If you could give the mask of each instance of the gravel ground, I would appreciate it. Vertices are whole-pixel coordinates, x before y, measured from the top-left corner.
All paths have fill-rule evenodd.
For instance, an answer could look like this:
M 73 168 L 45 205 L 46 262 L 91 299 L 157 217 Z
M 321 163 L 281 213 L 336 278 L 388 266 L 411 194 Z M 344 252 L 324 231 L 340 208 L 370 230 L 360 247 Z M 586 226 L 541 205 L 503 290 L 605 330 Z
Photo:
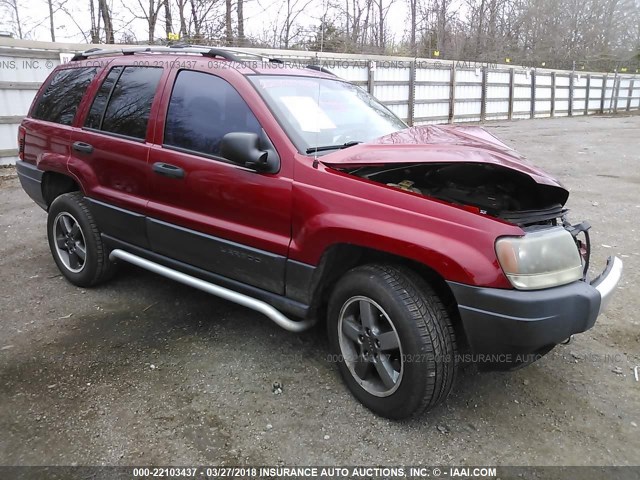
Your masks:
M 632 367 L 640 364 L 640 246 L 638 242 L 640 210 L 640 116 L 521 121 L 489 124 L 488 129 L 561 179 L 572 192 L 569 203 L 574 221 L 591 220 L 594 243 L 593 266 L 601 270 L 609 254 L 621 255 L 626 271 L 613 302 L 592 330 L 576 337 L 570 346 L 560 346 L 536 364 L 512 373 L 463 373 L 447 403 L 412 421 L 394 422 L 376 417 L 350 396 L 327 357 L 327 341 L 321 329 L 301 334 L 286 333 L 259 314 L 126 265 L 111 283 L 88 291 L 73 287 L 61 277 L 47 249 L 44 213 L 23 193 L 11 168 L 0 172 L 0 465 L 269 464 L 379 464 L 639 465 L 640 442 L 640 382 L 635 382 Z M 272 393 L 274 381 L 283 384 L 282 394 Z

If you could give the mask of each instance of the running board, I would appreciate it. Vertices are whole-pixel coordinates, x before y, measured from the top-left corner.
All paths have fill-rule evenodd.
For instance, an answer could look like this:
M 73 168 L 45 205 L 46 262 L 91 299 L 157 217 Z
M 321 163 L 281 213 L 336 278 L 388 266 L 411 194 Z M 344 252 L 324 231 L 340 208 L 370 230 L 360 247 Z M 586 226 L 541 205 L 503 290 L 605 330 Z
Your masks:
M 296 321 L 290 319 L 272 306 L 265 302 L 246 295 L 197 278 L 159 264 L 148 260 L 120 249 L 114 249 L 108 257 L 112 260 L 119 259 L 178 282 L 192 287 L 221 298 L 249 308 L 265 315 L 283 329 L 293 332 L 301 332 L 307 330 L 315 324 L 315 319 Z

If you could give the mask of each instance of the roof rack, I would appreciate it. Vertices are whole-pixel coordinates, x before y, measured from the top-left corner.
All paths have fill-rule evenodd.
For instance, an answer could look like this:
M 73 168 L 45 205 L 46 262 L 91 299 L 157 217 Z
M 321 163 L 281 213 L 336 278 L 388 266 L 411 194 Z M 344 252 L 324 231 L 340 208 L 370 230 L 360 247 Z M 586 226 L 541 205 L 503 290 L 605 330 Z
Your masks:
M 217 57 L 232 61 L 236 61 L 240 62 L 246 59 L 247 54 L 216 48 L 205 46 L 196 46 L 179 44 L 168 46 L 150 46 L 130 47 L 119 49 L 107 49 L 93 48 L 80 53 L 75 54 L 71 61 L 77 61 L 89 59 L 91 57 L 117 55 L 131 55 L 145 53 L 170 53 L 181 54 L 185 53 L 198 54 L 208 57 Z
M 334 76 L 338 76 L 330 70 L 326 68 L 319 65 L 308 65 L 304 67 L 310 69 L 317 71 L 328 74 Z

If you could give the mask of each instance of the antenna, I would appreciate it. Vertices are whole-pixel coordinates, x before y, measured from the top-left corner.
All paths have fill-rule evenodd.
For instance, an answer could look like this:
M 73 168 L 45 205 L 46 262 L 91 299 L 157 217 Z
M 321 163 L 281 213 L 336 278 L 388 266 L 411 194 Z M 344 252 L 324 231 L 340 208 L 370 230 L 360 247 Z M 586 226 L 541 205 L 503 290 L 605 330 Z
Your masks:
M 321 82 L 320 79 L 316 79 L 316 80 L 318 87 L 318 93 L 316 102 L 318 106 L 319 109 L 320 107 Z M 315 145 L 319 145 L 320 128 L 316 126 L 316 138 Z M 314 167 L 317 168 L 318 157 L 318 153 L 317 149 L 314 153 Z

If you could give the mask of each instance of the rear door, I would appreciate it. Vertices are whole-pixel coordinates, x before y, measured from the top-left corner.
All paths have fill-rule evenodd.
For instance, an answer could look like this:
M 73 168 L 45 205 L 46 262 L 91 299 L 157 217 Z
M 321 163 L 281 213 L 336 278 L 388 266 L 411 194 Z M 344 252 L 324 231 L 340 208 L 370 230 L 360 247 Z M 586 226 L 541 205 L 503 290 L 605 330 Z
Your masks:
M 152 176 L 149 209 L 148 233 L 152 247 L 156 252 L 241 282 L 284 295 L 285 264 L 290 238 L 291 212 L 291 185 L 290 166 L 283 157 L 280 172 L 273 174 L 258 173 L 230 162 L 220 155 L 220 141 L 225 134 L 232 132 L 252 132 L 271 142 L 249 105 L 261 101 L 243 76 L 221 64 L 221 69 L 209 72 L 186 70 L 174 71 L 167 83 L 163 111 L 159 112 L 155 142 L 150 153 L 150 166 L 156 170 Z M 244 83 L 251 90 L 241 95 L 234 86 Z M 252 92 L 255 97 L 245 100 Z M 156 171 L 160 167 L 166 171 Z
M 149 195 L 148 141 L 149 121 L 159 101 L 156 96 L 163 79 L 163 68 L 125 64 L 111 66 L 103 73 L 98 90 L 80 128 L 73 132 L 71 156 L 68 169 L 84 180 L 83 186 L 90 201 L 92 210 L 102 232 L 125 242 L 148 248 L 144 215 Z

